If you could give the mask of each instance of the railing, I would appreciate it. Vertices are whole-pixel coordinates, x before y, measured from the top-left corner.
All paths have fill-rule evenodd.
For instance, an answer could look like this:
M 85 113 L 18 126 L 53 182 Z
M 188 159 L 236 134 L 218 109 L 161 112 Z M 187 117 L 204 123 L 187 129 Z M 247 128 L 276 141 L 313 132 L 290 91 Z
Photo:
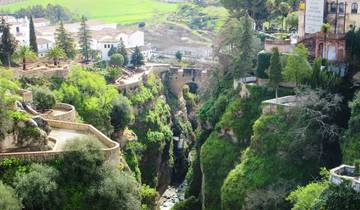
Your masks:
M 359 177 L 350 176 L 353 175 L 355 172 L 355 167 L 353 166 L 346 165 L 342 165 L 340 166 L 335 168 L 331 170 L 330 171 L 330 180 L 333 184 L 338 185 L 339 185 L 345 181 L 343 180 L 347 180 L 351 182 L 351 185 L 354 190 L 358 192 L 360 192 L 360 182 Z

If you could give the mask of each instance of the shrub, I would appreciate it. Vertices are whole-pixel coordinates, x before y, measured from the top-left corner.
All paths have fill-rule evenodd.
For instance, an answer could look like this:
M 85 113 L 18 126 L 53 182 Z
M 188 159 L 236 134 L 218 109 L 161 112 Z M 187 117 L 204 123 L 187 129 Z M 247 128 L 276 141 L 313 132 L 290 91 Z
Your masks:
M 120 98 L 113 101 L 113 108 L 111 114 L 111 123 L 113 126 L 115 131 L 120 131 L 125 129 L 133 119 L 134 118 L 133 113 L 133 112 L 130 101 L 125 97 L 120 97 Z
M 16 194 L 14 189 L 9 186 L 5 185 L 0 181 L 0 209 L 7 210 L 20 210 L 22 206 L 20 201 Z
M 117 53 L 116 53 L 112 55 L 111 55 L 109 63 L 109 65 L 120 67 L 121 66 L 124 64 L 124 58 L 121 54 Z
M 22 200 L 24 205 L 25 205 L 26 209 L 53 209 L 53 200 L 56 200 L 56 193 L 58 186 L 55 180 L 58 175 L 58 173 L 55 169 L 51 167 L 38 164 L 33 164 L 30 168 L 30 173 L 17 173 L 15 180 L 15 188 L 17 193 Z
M 141 196 L 142 210 L 154 210 L 156 207 L 156 201 L 159 195 L 156 189 L 149 187 L 151 186 L 146 185 L 142 185 L 141 190 Z
M 56 100 L 55 96 L 48 88 L 44 87 L 36 87 L 38 88 L 33 88 L 33 102 L 37 110 L 41 111 L 42 112 L 51 109 L 55 106 L 56 102 Z

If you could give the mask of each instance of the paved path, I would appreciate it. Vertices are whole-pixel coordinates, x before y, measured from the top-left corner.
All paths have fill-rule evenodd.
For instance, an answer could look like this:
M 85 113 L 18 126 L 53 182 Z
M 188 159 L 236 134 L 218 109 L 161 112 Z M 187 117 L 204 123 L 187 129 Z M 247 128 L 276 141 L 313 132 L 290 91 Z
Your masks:
M 53 149 L 53 151 L 63 151 L 65 145 L 69 140 L 80 137 L 92 137 L 92 136 L 85 133 L 80 132 L 75 130 L 53 128 L 49 136 L 56 139 L 57 140 L 55 145 Z M 106 148 L 105 144 L 104 146 L 103 144 L 103 148 Z

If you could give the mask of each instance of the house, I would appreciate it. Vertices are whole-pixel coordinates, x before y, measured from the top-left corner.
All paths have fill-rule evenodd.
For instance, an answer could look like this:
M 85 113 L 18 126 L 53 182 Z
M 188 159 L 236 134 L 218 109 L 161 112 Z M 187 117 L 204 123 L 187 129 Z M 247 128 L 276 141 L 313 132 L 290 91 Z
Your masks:
M 103 30 L 95 31 L 91 31 L 92 35 L 92 44 L 93 49 L 99 50 L 101 55 L 102 60 L 109 60 L 110 58 L 108 54 L 111 48 L 120 46 L 121 40 L 125 46 L 126 49 L 131 49 L 137 47 L 135 46 L 141 47 L 145 46 L 144 39 L 144 32 L 136 30 L 126 29 L 120 29 L 104 28 Z
M 34 26 L 36 28 L 44 27 L 49 26 L 50 26 L 50 21 L 44 18 L 33 18 Z
M 299 41 L 305 44 L 309 49 L 310 55 L 314 57 L 322 57 L 326 58 L 330 61 L 337 62 L 344 62 L 346 52 L 345 45 L 345 34 L 350 30 L 352 26 L 360 26 L 360 13 L 359 8 L 360 0 L 303 0 L 299 6 L 299 24 L 298 29 Z M 321 32 L 321 27 L 325 23 L 329 23 L 331 27 L 329 31 L 325 34 Z
M 39 57 L 45 57 L 47 52 L 55 45 L 54 41 L 48 40 L 50 39 L 43 38 L 39 37 L 41 38 L 37 38 L 38 52 Z
M 29 45 L 29 20 L 27 17 L 18 19 L 12 16 L 0 16 L 0 20 L 2 17 L 10 26 L 10 32 L 15 38 L 19 43 L 21 45 Z

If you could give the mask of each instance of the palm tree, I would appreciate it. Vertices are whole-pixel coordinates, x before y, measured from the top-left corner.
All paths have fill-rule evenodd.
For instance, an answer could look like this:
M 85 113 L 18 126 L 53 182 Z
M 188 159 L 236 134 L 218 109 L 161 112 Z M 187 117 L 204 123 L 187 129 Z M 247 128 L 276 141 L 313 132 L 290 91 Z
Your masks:
M 36 59 L 37 56 L 35 52 L 33 52 L 29 46 L 21 46 L 18 50 L 16 54 L 16 56 L 22 60 L 22 67 L 23 65 L 22 69 L 25 70 L 26 70 L 26 64 L 27 60 L 32 60 Z
M 53 60 L 54 65 L 57 66 L 59 63 L 59 59 L 67 57 L 66 56 L 66 54 L 63 49 L 57 46 L 56 46 L 52 48 L 48 51 L 47 56 L 48 58 Z
M 321 31 L 324 35 L 324 41 L 323 54 L 323 58 L 324 56 L 327 60 L 328 59 L 327 50 L 327 35 L 331 27 L 332 26 L 328 23 L 324 23 L 323 25 L 322 23 L 321 30 Z

